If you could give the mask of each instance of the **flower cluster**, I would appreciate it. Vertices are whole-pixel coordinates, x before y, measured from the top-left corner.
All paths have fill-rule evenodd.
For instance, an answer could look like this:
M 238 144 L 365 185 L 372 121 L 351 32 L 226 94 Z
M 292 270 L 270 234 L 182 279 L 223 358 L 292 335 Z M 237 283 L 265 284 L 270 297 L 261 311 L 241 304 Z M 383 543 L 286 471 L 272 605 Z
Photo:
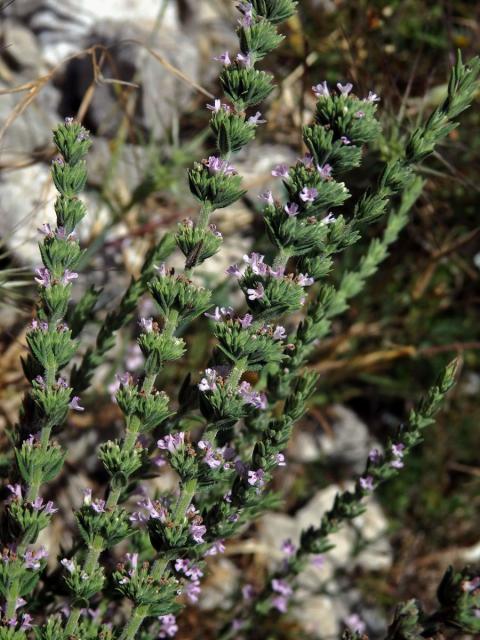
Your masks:
M 329 332 L 332 318 L 342 312 L 387 254 L 387 249 L 402 227 L 414 194 L 413 168 L 454 125 L 454 118 L 467 107 L 477 86 L 478 61 L 468 67 L 457 61 L 446 101 L 412 135 L 401 158 L 385 166 L 377 188 L 362 195 L 348 215 L 341 211 L 351 194 L 340 177 L 361 163 L 364 148 L 381 130 L 376 114 L 379 98 L 373 91 L 360 99 L 351 83 L 337 83 L 335 90 L 324 81 L 312 88 L 316 101 L 315 120 L 302 130 L 306 153 L 291 166 L 280 164 L 271 173 L 283 183 L 285 198 L 275 198 L 270 190 L 260 196 L 263 222 L 272 245 L 268 253 L 251 252 L 226 272 L 237 279 L 245 304 L 239 311 L 221 301 L 221 293 L 199 286 L 193 270 L 221 250 L 223 235 L 211 221 L 212 213 L 237 201 L 245 192 L 231 156 L 249 143 L 264 120 L 257 108 L 273 88 L 273 77 L 255 66 L 284 39 L 277 26 L 296 12 L 294 0 L 241 0 L 238 5 L 238 51 L 216 54 L 224 96 L 207 105 L 215 149 L 188 171 L 189 189 L 201 206 L 198 218 L 184 220 L 149 252 L 138 278 L 132 280 L 117 308 L 102 321 L 95 346 L 88 350 L 69 375 L 64 372 L 76 354 L 81 331 L 93 313 L 99 292 L 91 288 L 73 310 L 68 307 L 83 255 L 75 229 L 87 212 L 78 196 L 86 181 L 85 157 L 91 142 L 86 131 L 70 117 L 53 132 L 59 155 L 52 164 L 52 178 L 59 193 L 55 206 L 57 226 L 43 225 L 40 252 L 42 263 L 35 272 L 39 300 L 38 311 L 25 336 L 29 350 L 23 366 L 30 384 L 15 434 L 14 466 L 1 521 L 5 539 L 0 565 L 0 594 L 4 600 L 0 630 L 1 640 L 25 640 L 31 627 L 37 640 L 168 638 L 178 633 L 177 615 L 183 606 L 198 602 L 210 557 L 225 551 L 224 540 L 236 535 L 276 501 L 269 487 L 273 475 L 286 465 L 285 453 L 290 436 L 316 388 L 317 375 L 303 368 L 314 345 Z M 119 435 L 101 444 L 97 454 L 107 481 L 105 489 L 85 489 L 75 516 L 75 539 L 56 571 L 44 579 L 47 551 L 36 540 L 58 511 L 42 488 L 61 472 L 66 452 L 50 437 L 63 427 L 69 410 L 85 411 L 79 393 L 88 387 L 95 369 L 115 343 L 115 333 L 134 318 L 140 297 L 149 292 L 157 310 L 137 319 L 135 374 L 118 375 L 113 389 Z M 282 543 L 283 560 L 262 589 L 244 585 L 242 608 L 251 617 L 239 620 L 237 610 L 232 628 L 244 631 L 269 612 L 287 613 L 294 596 L 296 577 L 309 561 L 320 567 L 331 544 L 329 535 L 362 513 L 369 494 L 380 484 L 401 471 L 413 446 L 417 445 L 454 380 L 455 369 L 452 365 L 383 450 L 373 450 L 353 488 L 338 495 L 331 509 L 294 544 L 290 539 Z M 473 633 L 478 633 L 479 581 L 477 574 L 448 572 L 439 590 L 440 616 Z M 195 320 L 214 332 L 215 349 L 202 375 L 186 376 L 173 402 L 161 388 L 164 368 L 183 357 L 190 343 L 187 328 Z M 385 241 L 377 241 L 361 261 L 357 272 L 346 272 L 337 288 L 325 282 L 336 256 L 359 240 L 366 225 L 382 217 L 394 195 L 407 197 L 398 215 L 389 221 Z M 35 621 L 29 613 L 19 612 L 47 579 L 64 617 L 56 613 Z M 184 254 L 184 268 L 175 270 L 164 264 L 176 246 Z M 171 484 L 147 491 L 147 481 L 168 469 Z M 128 540 L 128 553 L 111 573 L 114 548 Z M 418 624 L 414 606 L 407 615 Z

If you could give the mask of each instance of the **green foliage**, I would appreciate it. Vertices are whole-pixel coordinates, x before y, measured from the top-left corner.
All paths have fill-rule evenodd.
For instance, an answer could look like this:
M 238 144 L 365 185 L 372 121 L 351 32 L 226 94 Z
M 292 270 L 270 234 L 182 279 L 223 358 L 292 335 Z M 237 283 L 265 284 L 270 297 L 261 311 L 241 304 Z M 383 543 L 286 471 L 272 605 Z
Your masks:
M 220 209 L 229 206 L 242 197 L 246 192 L 240 188 L 242 180 L 240 176 L 228 174 L 221 172 L 212 174 L 208 168 L 203 164 L 199 163 L 195 163 L 193 169 L 190 169 L 188 173 L 189 185 L 192 195 L 204 205 L 212 209 Z
M 237 111 L 241 112 L 262 102 L 267 98 L 273 89 L 273 77 L 269 74 L 263 71 L 259 71 L 253 68 L 247 68 L 231 66 L 225 67 L 220 76 L 220 81 L 222 88 L 226 95 L 233 103 Z

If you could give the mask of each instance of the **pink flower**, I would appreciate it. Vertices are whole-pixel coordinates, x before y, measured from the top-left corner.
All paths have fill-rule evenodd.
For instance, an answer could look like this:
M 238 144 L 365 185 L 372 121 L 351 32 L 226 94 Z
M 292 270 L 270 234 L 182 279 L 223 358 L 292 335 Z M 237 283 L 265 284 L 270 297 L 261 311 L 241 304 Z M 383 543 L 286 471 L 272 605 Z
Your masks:
M 373 103 L 379 102 L 381 99 L 377 94 L 371 91 L 370 90 L 368 96 L 363 100 L 365 101 Z
M 266 202 L 268 205 L 273 206 L 274 204 L 274 199 L 271 191 L 268 191 L 258 196 L 258 198 L 262 201 Z
M 374 487 L 374 482 L 373 477 L 369 475 L 370 476 L 362 477 L 359 480 L 360 487 L 365 491 L 373 491 Z
M 316 97 L 329 98 L 330 94 L 326 81 L 322 81 L 324 82 L 312 87 L 312 89 Z
M 318 195 L 318 190 L 315 188 L 304 187 L 301 191 L 299 195 L 301 200 L 305 202 L 313 202 L 316 198 Z
M 212 368 L 207 368 L 204 373 L 205 373 L 205 377 L 201 379 L 200 383 L 198 385 L 199 390 L 204 392 L 207 391 L 215 391 L 217 387 L 216 383 L 217 377 L 217 371 Z
M 292 217 L 297 215 L 299 212 L 299 206 L 295 203 L 287 203 L 284 208 L 284 209 L 287 214 L 288 215 Z
M 223 66 L 228 66 L 232 63 L 231 62 L 230 56 L 228 51 L 225 51 L 225 52 L 213 58 L 213 60 L 222 62 Z
M 332 166 L 327 163 L 322 166 L 317 165 L 317 170 L 321 177 L 324 179 L 330 178 L 332 173 Z
M 248 299 L 252 301 L 259 299 L 263 299 L 265 292 L 264 286 L 260 283 L 259 283 L 256 288 L 252 289 L 253 288 L 247 289 Z
M 67 285 L 73 280 L 77 279 L 79 274 L 68 269 L 66 269 L 61 279 L 62 284 Z
M 250 267 L 254 274 L 259 275 L 264 275 L 267 273 L 268 269 L 267 265 L 264 262 L 264 255 L 254 252 L 249 255 L 244 255 L 243 258 L 244 262 L 250 265 Z
M 314 278 L 307 275 L 306 273 L 305 275 L 300 273 L 297 277 L 296 280 L 299 285 L 303 287 L 310 286 L 314 284 Z
M 80 406 L 79 402 L 80 398 L 78 396 L 74 396 L 71 400 L 69 404 L 69 407 L 74 410 L 81 412 L 85 410 L 84 407 Z
M 252 68 L 253 66 L 253 61 L 252 57 L 250 53 L 245 54 L 241 53 L 237 53 L 236 59 L 238 63 L 246 68 Z
M 175 454 L 178 450 L 184 446 L 185 432 L 179 432 L 175 434 L 168 434 L 163 438 L 158 440 L 157 444 L 158 448 L 164 450 L 168 450 L 171 455 Z
M 292 543 L 291 539 L 287 539 L 285 540 L 284 540 L 281 546 L 281 551 L 287 555 L 287 557 L 290 557 L 294 555 L 296 551 L 296 546 Z
M 247 121 L 248 124 L 253 125 L 263 124 L 267 122 L 264 118 L 263 120 L 261 112 L 257 111 L 255 115 L 248 118 Z
M 205 535 L 207 530 L 205 525 L 193 522 L 190 526 L 189 530 L 190 534 L 195 542 L 200 543 L 204 542 L 203 536 Z
M 166 614 L 168 615 L 159 616 L 158 619 L 161 623 L 161 627 L 159 631 L 159 638 L 174 637 L 178 631 L 178 626 L 176 623 L 176 617 L 172 614 Z
M 153 318 L 149 317 L 151 318 L 140 318 L 138 323 L 141 328 L 146 332 L 148 333 L 153 331 Z
M 52 280 L 51 274 L 48 269 L 44 267 L 40 267 L 35 270 L 36 276 L 35 281 L 41 286 L 46 287 L 50 285 Z
M 239 268 L 237 264 L 234 264 L 227 268 L 226 272 L 227 274 L 238 278 L 242 277 L 242 273 Z
M 276 177 L 280 177 L 284 178 L 288 177 L 289 173 L 289 169 L 288 165 L 284 164 L 278 164 L 272 171 L 272 176 Z
M 354 86 L 350 83 L 346 83 L 345 85 L 340 84 L 342 83 L 337 83 L 337 87 L 341 94 L 341 95 L 346 96 L 350 93 Z

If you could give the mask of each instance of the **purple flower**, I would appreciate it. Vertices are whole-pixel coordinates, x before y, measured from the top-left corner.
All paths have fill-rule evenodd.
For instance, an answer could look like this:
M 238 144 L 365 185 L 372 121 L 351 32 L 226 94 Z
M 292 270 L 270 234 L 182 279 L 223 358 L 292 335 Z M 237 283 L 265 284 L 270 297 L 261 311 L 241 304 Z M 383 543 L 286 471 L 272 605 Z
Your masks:
M 248 483 L 252 486 L 256 486 L 260 488 L 264 486 L 265 482 L 265 473 L 262 468 L 255 470 L 249 470 L 247 474 L 247 479 Z
M 275 460 L 278 466 L 286 466 L 286 464 L 285 455 L 281 453 L 277 453 L 275 456 Z
M 300 273 L 297 277 L 296 280 L 299 285 L 303 287 L 309 286 L 313 285 L 315 281 L 313 277 L 308 276 L 308 274 L 304 274 L 306 275 Z
M 34 278 L 37 283 L 41 286 L 46 287 L 50 285 L 52 280 L 51 274 L 47 268 L 43 267 L 38 267 L 35 271 L 38 277 Z
M 289 169 L 288 165 L 284 164 L 278 164 L 272 171 L 272 176 L 276 177 L 280 177 L 284 178 L 288 177 L 289 173 Z
M 164 450 L 168 450 L 170 454 L 174 454 L 180 449 L 184 446 L 185 432 L 179 432 L 175 434 L 168 434 L 163 438 L 158 440 L 157 444 L 158 448 Z
M 22 488 L 20 484 L 14 484 L 16 485 L 8 484 L 7 483 L 7 488 L 9 489 L 12 494 L 12 499 L 21 500 L 22 500 Z
M 326 179 L 331 177 L 332 171 L 332 166 L 327 163 L 322 166 L 317 165 L 317 170 L 322 179 Z
M 73 573 L 75 570 L 75 564 L 73 560 L 70 560 L 66 558 L 65 558 L 60 561 L 60 562 L 62 566 L 64 566 L 69 573 Z
M 299 212 L 299 206 L 295 203 L 287 203 L 284 208 L 284 209 L 287 214 L 288 215 L 292 217 L 297 215 Z
M 350 83 L 346 83 L 345 85 L 340 84 L 342 83 L 337 83 L 337 87 L 341 94 L 341 95 L 346 96 L 350 93 L 354 86 Z
M 140 318 L 138 323 L 141 328 L 146 332 L 148 333 L 153 331 L 153 318 L 149 317 L 151 318 Z
M 43 498 L 38 496 L 33 503 L 31 503 L 34 510 L 39 511 L 43 509 L 43 513 L 46 515 L 50 515 L 55 513 L 59 510 L 54 507 L 54 503 L 51 501 L 49 501 L 45 504 L 43 504 Z
M 379 96 L 375 93 L 371 91 L 370 90 L 368 96 L 363 100 L 365 101 L 373 103 L 379 102 L 381 100 Z
M 159 631 L 159 638 L 163 638 L 174 637 L 178 631 L 178 626 L 176 623 L 176 617 L 172 614 L 166 614 L 168 615 L 159 616 L 158 619 L 161 623 L 161 627 Z
M 253 5 L 249 2 L 243 2 L 237 5 L 238 10 L 242 13 L 242 17 L 239 21 L 240 25 L 246 28 L 252 27 L 253 21 Z
M 245 54 L 241 53 L 238 53 L 236 57 L 237 62 L 241 65 L 246 68 L 252 68 L 253 66 L 253 59 L 250 53 Z
M 248 299 L 252 301 L 259 299 L 261 299 L 264 297 L 265 291 L 264 287 L 262 283 L 259 283 L 255 289 L 251 288 L 247 289 Z
M 359 482 L 361 488 L 365 491 L 373 491 L 374 487 L 374 481 L 372 476 L 369 475 L 365 477 L 360 477 Z
M 253 321 L 253 317 L 251 314 L 247 313 L 243 318 L 237 318 L 238 321 L 242 328 L 245 329 L 251 326 Z
M 106 504 L 105 500 L 101 499 L 97 499 L 92 502 L 91 506 L 94 511 L 99 514 L 105 512 L 105 506 Z
M 268 267 L 268 273 L 272 278 L 279 279 L 284 277 L 285 271 L 285 266 L 280 265 L 276 270 L 271 267 Z
M 208 318 L 218 322 L 222 320 L 226 317 L 230 317 L 233 315 L 234 311 L 232 307 L 220 307 L 216 306 L 213 314 L 209 313 L 203 314 Z
M 234 264 L 227 268 L 226 272 L 227 274 L 238 278 L 242 277 L 242 273 L 239 268 L 237 264 Z
M 230 56 L 228 51 L 225 51 L 225 52 L 213 58 L 213 60 L 222 62 L 223 66 L 227 66 L 231 65 L 231 61 Z
M 316 555 L 311 558 L 311 564 L 315 567 L 320 569 L 321 567 L 322 569 L 325 564 L 325 557 L 322 555 Z
M 327 98 L 331 95 L 330 94 L 326 81 L 322 81 L 324 82 L 312 87 L 312 89 L 316 97 L 318 98 L 322 97 L 323 98 Z
M 210 442 L 201 440 L 198 443 L 198 448 L 204 452 L 203 462 L 207 464 L 211 469 L 217 469 L 221 466 L 223 462 L 222 457 L 219 452 L 214 450 Z
M 208 227 L 211 233 L 218 238 L 223 238 L 223 236 L 221 232 L 217 230 L 217 228 L 215 224 L 210 224 Z
M 201 379 L 200 383 L 198 385 L 199 390 L 204 392 L 207 391 L 215 391 L 217 387 L 216 383 L 217 377 L 217 371 L 212 368 L 207 368 L 204 373 L 205 377 Z
M 138 563 L 138 553 L 126 553 L 126 558 L 132 569 L 133 570 L 137 569 Z
M 268 191 L 258 196 L 258 198 L 262 201 L 266 202 L 268 205 L 273 206 L 274 204 L 274 199 L 271 191 Z
M 39 569 L 41 565 L 39 561 L 48 556 L 47 550 L 43 546 L 36 550 L 26 550 L 23 556 L 24 560 L 24 564 L 25 568 L 35 570 Z
M 255 590 L 252 584 L 247 584 L 242 587 L 242 595 L 244 600 L 248 601 L 252 600 L 255 595 Z
M 287 336 L 285 328 L 282 326 L 278 325 L 275 329 L 273 333 L 273 339 L 276 340 L 282 340 L 286 338 Z
M 79 274 L 68 269 L 66 269 L 61 279 L 62 284 L 67 285 L 73 280 L 77 279 Z
M 40 330 L 45 332 L 48 331 L 48 323 L 44 321 L 39 321 L 35 319 L 33 319 L 30 325 L 30 329 L 33 330 Z M 41 376 L 36 376 L 35 380 L 41 379 L 42 380 Z
M 203 536 L 205 535 L 207 530 L 205 525 L 193 522 L 190 526 L 189 529 L 190 534 L 195 542 L 200 543 L 204 542 Z
M 272 604 L 274 608 L 278 610 L 281 613 L 286 613 L 288 608 L 288 603 L 289 601 L 287 597 L 279 595 L 280 596 L 275 596 L 272 600 Z
M 220 99 L 216 99 L 215 98 L 213 106 L 208 104 L 206 105 L 207 109 L 216 113 L 217 113 L 223 109 L 227 112 L 231 111 L 229 105 L 222 103 Z
M 313 157 L 311 154 L 307 153 L 300 159 L 298 160 L 307 168 L 311 168 L 313 165 Z
M 32 624 L 31 623 L 33 619 L 33 618 L 30 614 L 26 613 L 25 612 L 22 616 L 22 621 L 20 629 L 20 631 L 24 631 L 28 630 L 32 628 Z
M 212 547 L 205 552 L 205 556 L 213 556 L 219 554 L 221 554 L 225 552 L 225 545 L 223 540 L 217 540 L 212 546 Z
M 80 398 L 78 396 L 74 396 L 69 403 L 69 407 L 74 410 L 81 412 L 85 410 L 84 407 L 80 406 L 79 402 Z
M 360 110 L 354 113 L 354 117 L 358 119 L 361 119 L 365 117 L 365 112 Z
M 252 389 L 251 385 L 247 381 L 243 381 L 240 385 L 238 389 L 238 393 L 242 398 L 246 404 L 250 404 L 259 409 L 265 409 L 267 406 L 267 399 L 265 395 Z
M 47 223 L 44 223 L 40 229 L 38 229 L 39 232 L 44 235 L 48 236 L 53 234 L 51 227 L 51 225 Z
M 341 136 L 340 139 L 341 142 L 345 145 L 350 145 L 351 143 L 350 139 L 345 136 Z
M 365 622 L 361 619 L 359 615 L 354 613 L 347 617 L 344 621 L 347 627 L 352 631 L 361 634 L 365 633 L 366 627 Z
M 288 597 L 292 595 L 292 589 L 290 585 L 286 581 L 282 579 L 272 579 L 272 587 L 273 591 L 282 595 Z
M 250 267 L 254 274 L 259 275 L 266 275 L 268 268 L 266 264 L 264 264 L 264 255 L 254 252 L 249 255 L 244 255 L 243 258 L 244 262 L 250 265 Z
M 368 458 L 373 464 L 377 464 L 380 461 L 381 457 L 380 451 L 376 448 L 373 448 L 369 453 Z
M 400 459 L 396 459 L 392 461 L 391 460 L 390 466 L 393 468 L 398 469 L 402 469 L 404 466 L 404 462 Z
M 263 124 L 267 122 L 264 118 L 263 120 L 261 112 L 257 111 L 255 115 L 248 118 L 247 121 L 248 124 L 253 125 Z
M 287 557 L 290 557 L 294 555 L 296 551 L 296 546 L 292 543 L 291 539 L 287 539 L 282 542 L 281 549 L 281 551 L 287 555 Z
M 197 581 L 187 582 L 186 589 L 186 595 L 190 603 L 194 603 L 198 602 L 199 597 L 201 590 L 200 583 Z
M 300 199 L 305 202 L 313 202 L 318 195 L 318 190 L 315 188 L 304 187 L 301 191 L 299 195 Z
M 391 449 L 393 455 L 398 458 L 403 458 L 404 454 L 405 447 L 406 446 L 401 443 L 397 444 L 392 444 Z
M 222 159 L 216 156 L 210 156 L 206 162 L 205 161 L 205 165 L 209 170 L 210 174 L 214 175 L 220 173 L 226 175 L 234 175 L 236 172 L 233 166 L 228 163 L 228 161 Z

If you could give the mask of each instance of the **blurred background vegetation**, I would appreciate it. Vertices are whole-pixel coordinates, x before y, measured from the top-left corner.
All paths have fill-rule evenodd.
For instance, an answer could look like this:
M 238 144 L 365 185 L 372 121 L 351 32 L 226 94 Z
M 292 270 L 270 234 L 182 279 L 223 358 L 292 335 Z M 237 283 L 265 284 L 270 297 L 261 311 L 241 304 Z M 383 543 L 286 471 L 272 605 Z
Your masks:
M 398 479 L 381 489 L 379 500 L 387 516 L 394 561 L 389 571 L 359 571 L 353 578 L 365 601 L 379 604 L 388 613 L 397 601 L 417 596 L 433 607 L 436 586 L 447 564 L 480 560 L 480 467 L 478 455 L 480 448 L 480 321 L 480 220 L 479 215 L 480 113 L 478 99 L 445 144 L 418 170 L 426 180 L 425 190 L 412 211 L 410 223 L 381 269 L 334 327 L 333 337 L 320 344 L 309 365 L 321 372 L 321 384 L 311 410 L 298 431 L 330 434 L 330 406 L 337 402 L 352 409 L 382 443 L 447 360 L 459 356 L 462 377 L 447 406 Z M 275 73 L 279 87 L 271 101 L 263 109 L 268 121 L 251 156 L 239 160 L 239 170 L 248 169 L 247 183 L 255 190 L 265 190 L 278 154 L 301 155 L 300 130 L 312 114 L 311 86 L 321 81 L 352 81 L 359 96 L 372 90 L 379 94 L 383 134 L 368 152 L 363 167 L 349 177 L 349 187 L 356 195 L 374 180 L 382 163 L 400 153 L 408 132 L 441 101 L 457 48 L 465 59 L 480 52 L 480 6 L 476 2 L 409 0 L 394 2 L 363 0 L 302 0 L 298 17 L 288 21 L 284 46 L 264 64 Z M 142 75 L 120 66 L 99 48 L 23 82 L 32 83 L 27 93 L 21 93 L 19 119 L 35 109 L 35 100 L 49 83 L 64 94 L 57 107 L 57 117 L 78 114 L 105 151 L 91 169 L 89 210 L 93 218 L 87 239 L 86 284 L 114 281 L 101 301 L 99 315 L 116 301 L 129 280 L 119 273 L 138 274 L 141 254 L 179 220 L 195 214 L 195 206 L 186 191 L 185 168 L 209 151 L 207 94 L 216 95 L 215 64 L 209 60 L 223 43 L 223 32 L 212 41 L 192 2 L 178 2 L 178 15 L 188 37 L 194 37 L 205 71 L 181 105 L 158 136 L 139 120 Z M 15 250 L 14 230 L 2 230 L 0 255 L 1 351 L 0 395 L 3 427 L 13 424 L 23 384 L 18 358 L 22 351 L 23 333 L 34 303 L 29 260 Z M 291 466 L 294 477 L 277 483 L 292 514 L 321 487 L 350 478 L 352 471 L 321 455 L 316 461 Z M 229 250 L 236 259 L 254 244 L 257 249 L 268 246 L 254 196 L 247 197 L 238 212 L 221 214 L 218 227 L 230 238 Z M 128 352 L 135 328 L 121 332 L 118 349 L 87 401 L 97 407 L 95 419 L 100 429 L 111 430 L 116 414 L 105 385 Z M 190 370 L 199 370 L 206 362 L 212 345 L 205 322 L 197 322 L 189 339 L 189 356 L 163 383 L 171 388 Z M 50 144 L 40 144 L 31 150 L 1 155 L 2 180 L 8 183 L 15 170 L 51 160 Z M 0 101 L 14 92 L 17 68 L 6 31 L 3 39 Z M 193 84 L 183 68 L 171 69 L 153 44 L 169 4 L 163 3 L 145 46 L 177 83 Z M 381 222 L 335 266 L 334 279 L 346 268 L 353 268 L 373 236 L 381 234 Z M 115 99 L 115 108 L 101 122 L 92 110 L 94 93 L 107 87 Z M 210 3 L 228 30 L 233 23 L 232 1 Z M 203 273 L 204 282 L 216 289 L 216 300 L 225 302 L 230 291 L 218 286 L 218 273 Z M 92 412 L 76 420 L 80 432 L 93 425 Z M 125 156 L 136 177 L 124 183 Z M 300 637 L 279 627 L 271 637 Z M 192 612 L 186 627 L 200 624 Z M 11 123 L 7 118 L 0 126 L 7 131 Z M 107 125 L 112 117 L 117 124 L 111 131 Z M 105 84 L 110 77 L 120 81 Z

